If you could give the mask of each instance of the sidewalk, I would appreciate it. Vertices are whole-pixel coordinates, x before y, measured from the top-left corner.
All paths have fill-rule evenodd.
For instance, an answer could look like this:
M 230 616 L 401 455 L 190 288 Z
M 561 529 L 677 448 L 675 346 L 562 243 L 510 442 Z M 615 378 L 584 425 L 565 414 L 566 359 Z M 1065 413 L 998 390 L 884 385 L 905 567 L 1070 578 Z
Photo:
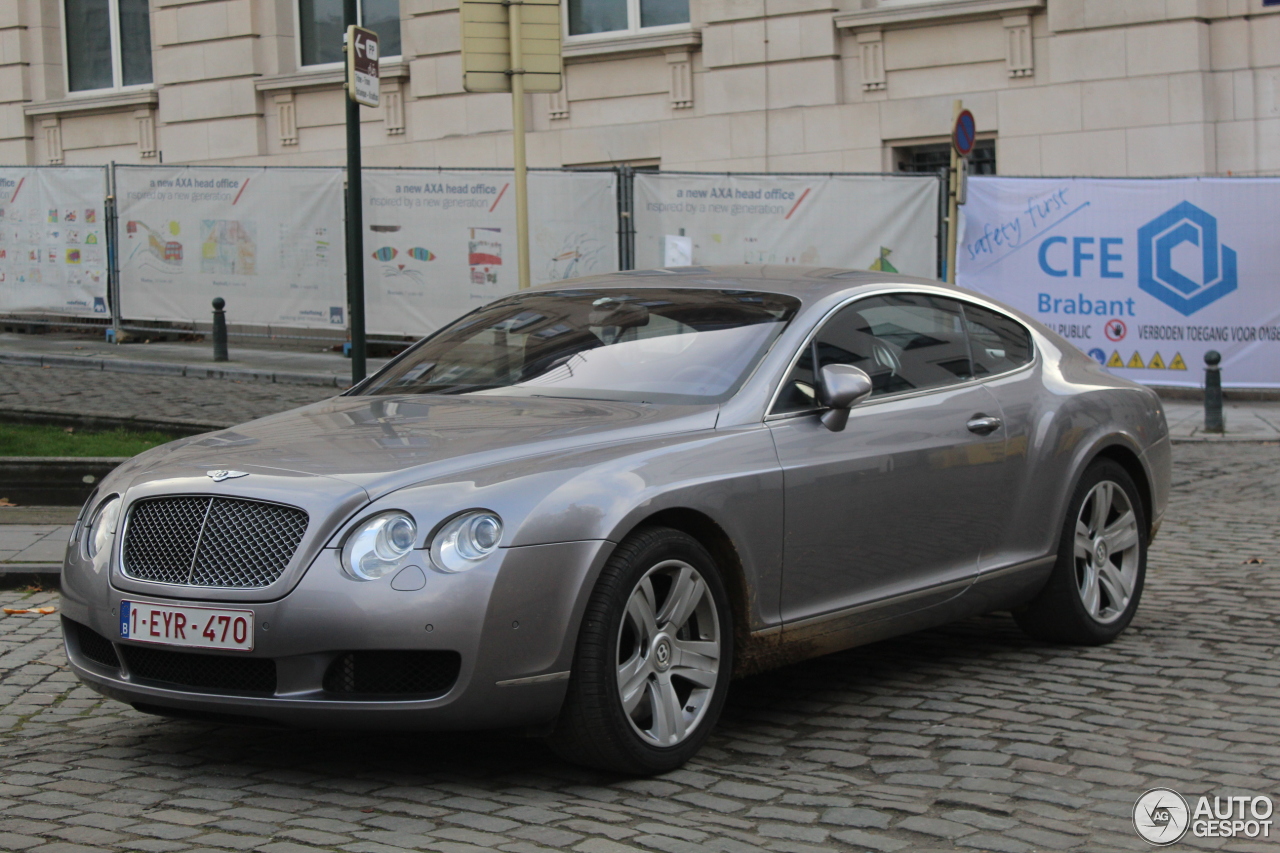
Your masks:
M 117 345 L 81 337 L 0 333 L 0 364 L 46 367 L 60 367 L 142 374 L 249 380 L 343 388 L 350 386 L 351 362 L 339 353 L 328 350 L 308 351 L 273 349 L 258 349 L 231 345 L 229 361 L 217 363 L 212 360 L 212 344 L 208 342 L 178 343 L 134 343 Z M 367 359 L 368 372 L 372 373 L 386 363 L 389 359 Z
M 38 508 L 32 507 L 0 507 L 0 589 L 37 583 L 46 585 L 56 582 L 70 534 L 78 509 L 71 507 Z
M 1204 406 L 1199 402 L 1166 400 L 1163 405 L 1173 441 L 1229 442 L 1234 441 L 1280 441 L 1280 402 L 1228 402 L 1224 404 L 1223 416 L 1225 425 L 1225 434 L 1204 433 Z

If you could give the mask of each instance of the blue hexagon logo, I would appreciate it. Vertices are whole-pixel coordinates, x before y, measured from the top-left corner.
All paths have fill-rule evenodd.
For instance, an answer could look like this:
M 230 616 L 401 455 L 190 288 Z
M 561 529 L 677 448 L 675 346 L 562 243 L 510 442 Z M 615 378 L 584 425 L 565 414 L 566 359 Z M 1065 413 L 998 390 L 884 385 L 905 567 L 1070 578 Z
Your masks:
M 1186 316 L 1190 315 L 1237 289 L 1237 252 L 1218 242 L 1217 218 L 1188 202 L 1183 202 L 1139 229 L 1138 238 L 1140 288 Z M 1178 270 L 1174 263 L 1174 250 L 1185 242 L 1200 248 L 1202 261 L 1198 270 Z

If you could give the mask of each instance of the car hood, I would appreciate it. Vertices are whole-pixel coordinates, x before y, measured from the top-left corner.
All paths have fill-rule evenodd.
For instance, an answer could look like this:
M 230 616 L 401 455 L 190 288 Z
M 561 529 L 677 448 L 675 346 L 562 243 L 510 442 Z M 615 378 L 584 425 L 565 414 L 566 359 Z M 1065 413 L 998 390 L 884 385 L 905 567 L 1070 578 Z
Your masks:
M 152 459 L 138 459 L 150 482 L 167 476 L 186 477 L 220 469 L 250 472 L 286 472 L 342 481 L 364 489 L 371 499 L 409 485 L 496 462 L 598 444 L 715 428 L 718 407 L 619 402 L 562 398 L 404 395 L 369 397 L 340 397 L 189 440 Z

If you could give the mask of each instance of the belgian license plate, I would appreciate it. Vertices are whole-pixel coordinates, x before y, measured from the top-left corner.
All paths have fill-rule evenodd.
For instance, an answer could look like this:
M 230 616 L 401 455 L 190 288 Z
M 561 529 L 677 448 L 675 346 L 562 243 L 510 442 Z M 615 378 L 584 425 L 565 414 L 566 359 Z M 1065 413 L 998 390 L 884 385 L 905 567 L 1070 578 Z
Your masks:
M 120 604 L 120 638 L 135 641 L 210 649 L 249 651 L 253 649 L 253 610 L 231 610 L 124 600 Z

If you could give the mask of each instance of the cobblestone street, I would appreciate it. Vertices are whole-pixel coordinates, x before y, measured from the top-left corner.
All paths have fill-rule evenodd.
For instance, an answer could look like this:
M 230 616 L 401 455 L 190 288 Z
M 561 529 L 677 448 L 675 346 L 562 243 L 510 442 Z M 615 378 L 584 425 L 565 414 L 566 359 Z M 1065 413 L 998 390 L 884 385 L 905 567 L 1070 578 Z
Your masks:
M 1170 514 L 1153 548 L 1144 602 L 1132 627 L 1112 646 L 1090 649 L 1045 646 L 1026 639 L 1006 615 L 993 616 L 820 659 L 738 682 L 711 745 L 682 771 L 647 781 L 621 781 L 563 765 L 539 743 L 485 735 L 349 734 L 247 730 L 150 718 L 80 687 L 65 667 L 56 615 L 0 616 L 0 849 L 69 853 L 86 850 L 349 851 L 353 853 L 568 849 L 589 853 L 728 851 L 1148 850 L 1129 823 L 1133 802 L 1145 789 L 1164 784 L 1189 796 L 1280 793 L 1280 662 L 1275 614 L 1280 603 L 1280 445 L 1176 445 L 1175 491 Z M 1179 846 L 1229 850 L 1277 850 L 1277 841 L 1193 839 L 1189 834 Z M 58 605 L 56 593 L 3 592 L 6 606 Z

